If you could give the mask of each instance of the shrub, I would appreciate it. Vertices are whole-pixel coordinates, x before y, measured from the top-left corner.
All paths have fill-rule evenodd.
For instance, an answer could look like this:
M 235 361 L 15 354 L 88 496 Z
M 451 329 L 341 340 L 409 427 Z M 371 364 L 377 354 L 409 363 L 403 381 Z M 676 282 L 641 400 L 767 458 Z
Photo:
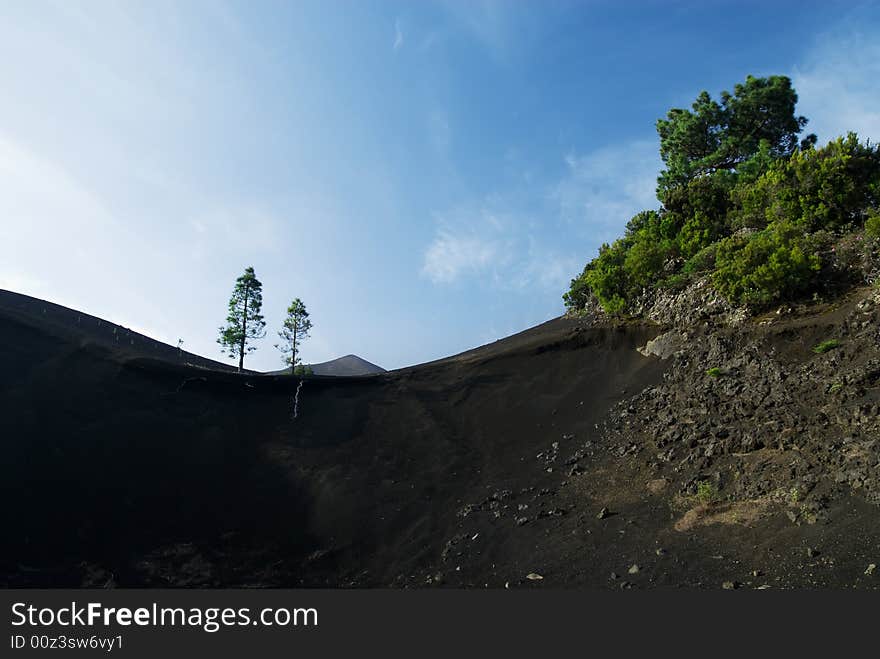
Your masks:
M 718 501 L 720 497 L 718 489 L 716 485 L 710 481 L 705 480 L 697 482 L 696 497 L 699 502 L 705 505 L 709 505 Z
M 813 352 L 819 354 L 823 354 L 827 352 L 840 346 L 840 342 L 835 339 L 831 339 L 822 342 L 812 348 Z
M 706 370 L 706 374 L 711 377 L 716 378 L 720 377 L 722 374 L 722 370 L 718 367 L 712 367 Z
M 731 207 L 730 192 L 735 181 L 735 174 L 725 171 L 720 171 L 692 180 L 688 184 L 677 189 L 670 190 L 665 200 L 666 215 L 674 216 L 676 220 L 675 225 L 679 228 L 675 234 L 676 247 L 682 257 L 689 258 L 701 250 L 719 239 L 729 232 L 727 216 Z
M 755 307 L 763 307 L 785 298 L 795 297 L 808 289 L 813 282 L 815 274 L 820 268 L 820 260 L 813 241 L 799 228 L 790 223 L 783 222 L 772 224 L 765 229 L 746 238 L 734 236 L 722 240 L 718 245 L 716 256 L 716 270 L 713 276 L 713 282 L 718 290 L 732 302 Z
M 862 144 L 854 133 L 841 137 L 822 148 L 797 151 L 788 158 L 773 161 L 766 172 L 752 182 L 744 177 L 730 194 L 737 209 L 731 214 L 734 226 L 762 228 L 773 222 L 786 221 L 801 225 L 807 232 L 822 229 L 836 230 L 850 224 L 861 224 L 866 209 L 877 205 L 880 194 L 880 151 L 869 144 Z
M 688 285 L 690 278 L 687 274 L 681 273 L 671 275 L 661 280 L 657 284 L 657 288 L 672 292 L 678 292 L 684 289 Z
M 625 309 L 630 290 L 630 285 L 624 267 L 628 245 L 624 240 L 619 240 L 611 245 L 605 244 L 600 248 L 598 257 L 587 266 L 581 276 L 586 285 L 596 297 L 606 312 L 611 313 L 618 313 Z
M 592 295 L 591 289 L 585 278 L 584 273 L 578 277 L 571 280 L 570 289 L 562 296 L 566 307 L 570 311 L 583 310 L 589 302 Z
M 682 271 L 687 274 L 692 274 L 711 271 L 715 268 L 716 255 L 717 249 L 717 243 L 708 246 L 702 249 L 685 262 Z
M 865 232 L 868 237 L 874 239 L 880 238 L 880 209 L 873 208 L 868 211 L 865 223 Z
M 837 274 L 837 284 L 851 284 L 877 243 L 850 240 L 853 230 L 863 226 L 868 239 L 880 241 L 880 147 L 859 141 L 854 132 L 833 141 L 820 149 L 813 148 L 813 135 L 798 148 L 788 132 L 782 148 L 771 140 L 759 140 L 749 131 L 741 135 L 749 147 L 736 153 L 735 163 L 721 158 L 731 145 L 717 144 L 707 154 L 693 145 L 708 137 L 713 144 L 718 136 L 707 135 L 697 116 L 714 117 L 711 99 L 700 97 L 698 114 L 675 110 L 657 126 L 661 133 L 661 153 L 669 169 L 660 178 L 662 209 L 640 212 L 628 221 L 624 236 L 610 245 L 605 243 L 563 297 L 569 310 L 583 309 L 594 296 L 607 313 L 625 312 L 634 298 L 646 289 L 680 290 L 697 273 L 711 273 L 713 286 L 732 303 L 759 308 L 807 294 L 819 284 L 817 273 L 823 268 Z M 734 232 L 738 228 L 755 229 L 749 236 Z M 751 84 L 760 92 L 764 83 L 754 79 Z

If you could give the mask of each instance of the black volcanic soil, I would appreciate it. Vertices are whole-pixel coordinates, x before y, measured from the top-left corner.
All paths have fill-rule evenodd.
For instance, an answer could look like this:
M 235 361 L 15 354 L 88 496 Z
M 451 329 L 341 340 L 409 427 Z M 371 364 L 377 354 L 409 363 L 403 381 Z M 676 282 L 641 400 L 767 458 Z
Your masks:
M 653 587 L 874 587 L 879 579 L 868 567 L 880 562 L 880 508 L 874 503 L 874 428 L 870 420 L 842 435 L 836 420 L 823 428 L 810 414 L 818 402 L 799 412 L 788 438 L 811 434 L 809 441 L 746 441 L 757 419 L 774 421 L 776 413 L 762 407 L 781 391 L 815 390 L 817 399 L 828 402 L 827 383 L 819 387 L 800 371 L 836 381 L 835 372 L 871 372 L 868 342 L 847 319 L 865 312 L 854 299 L 840 308 L 726 330 L 703 328 L 688 338 L 688 359 L 644 357 L 635 349 L 664 330 L 635 323 L 593 326 L 575 319 L 559 319 L 482 348 L 418 367 L 361 378 L 306 378 L 294 421 L 291 402 L 299 380 L 286 376 L 242 375 L 155 359 L 100 342 L 31 314 L 0 309 L 0 439 L 3 449 L 0 582 L 7 586 L 140 586 Z M 852 379 L 834 403 L 838 409 L 863 408 L 871 386 Z M 816 356 L 808 347 L 837 328 L 849 342 L 835 355 Z M 753 368 L 747 360 L 720 378 L 705 378 L 706 367 L 735 363 L 755 345 L 766 347 Z M 862 477 L 833 456 L 855 450 L 865 458 Z M 696 496 L 697 483 L 712 483 L 713 500 Z M 789 375 L 777 382 L 764 364 L 776 365 Z M 682 428 L 678 438 L 663 439 L 669 428 Z

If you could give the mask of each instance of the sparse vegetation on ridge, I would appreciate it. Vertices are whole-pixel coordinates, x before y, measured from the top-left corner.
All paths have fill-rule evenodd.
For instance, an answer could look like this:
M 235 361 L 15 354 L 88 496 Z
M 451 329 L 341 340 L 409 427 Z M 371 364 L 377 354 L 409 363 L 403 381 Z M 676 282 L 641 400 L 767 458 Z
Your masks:
M 880 237 L 880 149 L 850 133 L 816 149 L 813 134 L 797 142 L 807 119 L 793 115 L 797 96 L 787 77 L 751 78 L 735 86 L 734 93 L 722 92 L 720 105 L 704 91 L 689 110 L 675 108 L 657 123 L 661 155 L 667 168 L 659 174 L 657 194 L 662 207 L 637 213 L 628 223 L 623 238 L 601 246 L 599 253 L 573 281 L 563 300 L 570 311 L 582 310 L 594 297 L 607 313 L 631 313 L 633 301 L 644 291 L 681 289 L 697 277 L 706 277 L 730 303 L 756 309 L 808 295 L 818 287 L 820 272 L 837 269 L 844 278 L 856 252 Z
M 248 268 L 237 280 L 229 302 L 226 325 L 219 328 L 220 335 L 217 341 L 228 354 L 230 358 L 238 358 L 238 370 L 242 372 L 245 355 L 257 349 L 252 342 L 265 336 L 265 322 L 261 313 L 262 303 L 262 283 L 256 278 L 253 266 Z

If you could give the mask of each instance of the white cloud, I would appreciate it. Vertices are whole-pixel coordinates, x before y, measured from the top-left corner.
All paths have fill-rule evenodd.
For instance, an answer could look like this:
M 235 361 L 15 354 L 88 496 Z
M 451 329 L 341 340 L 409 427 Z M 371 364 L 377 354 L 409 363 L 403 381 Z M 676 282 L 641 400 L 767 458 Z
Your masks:
M 497 210 L 506 204 L 498 197 L 486 199 L 480 204 L 462 207 L 439 218 L 435 236 L 424 254 L 422 274 L 436 284 L 449 284 L 468 278 L 500 290 L 513 291 L 539 290 L 554 291 L 567 284 L 575 271 L 582 266 L 579 258 L 548 242 L 555 236 L 553 217 L 549 217 L 539 221 L 523 213 Z
M 435 236 L 424 255 L 422 274 L 436 284 L 449 284 L 465 278 L 476 280 L 500 290 L 529 291 L 561 291 L 581 269 L 589 256 L 588 251 L 619 236 L 626 223 L 636 212 L 659 206 L 655 196 L 656 179 L 661 165 L 655 144 L 650 141 L 634 141 L 619 147 L 606 147 L 584 155 L 571 154 L 565 158 L 567 168 L 563 177 L 549 185 L 532 184 L 472 203 L 438 216 Z M 571 238 L 578 235 L 582 242 L 575 245 Z
M 552 191 L 551 196 L 558 204 L 561 217 L 568 222 L 580 224 L 601 241 L 605 241 L 618 235 L 629 219 L 638 211 L 659 207 L 655 192 L 657 176 L 662 166 L 656 142 L 649 140 L 637 140 L 618 146 L 605 147 L 585 155 L 569 154 L 565 159 L 568 169 L 567 174 Z
M 253 258 L 254 255 L 275 253 L 281 250 L 285 243 L 282 223 L 275 215 L 259 207 L 244 206 L 232 207 L 214 208 L 209 212 L 190 218 L 189 224 L 193 232 L 192 255 L 197 259 L 214 256 L 227 250 Z
M 404 42 L 404 37 L 400 20 L 396 18 L 395 23 L 395 36 L 393 44 L 393 50 L 396 52 L 401 48 Z
M 817 134 L 820 145 L 851 130 L 857 132 L 862 139 L 869 138 L 874 142 L 880 140 L 880 46 L 880 31 L 867 32 L 854 20 L 848 20 L 836 29 L 818 38 L 802 62 L 793 70 L 793 84 L 799 95 L 798 111 L 810 120 L 806 130 Z
M 450 283 L 465 275 L 478 275 L 496 268 L 504 258 L 503 251 L 503 242 L 499 231 L 493 227 L 497 226 L 492 218 L 484 218 L 478 225 L 469 229 L 456 229 L 446 226 L 439 227 L 434 239 L 426 251 L 424 257 L 422 273 L 435 283 Z
M 535 286 L 548 291 L 562 291 L 569 285 L 570 281 L 583 267 L 583 258 L 568 254 L 561 253 L 557 250 L 537 245 L 533 241 L 519 275 L 513 282 L 521 289 L 527 289 Z

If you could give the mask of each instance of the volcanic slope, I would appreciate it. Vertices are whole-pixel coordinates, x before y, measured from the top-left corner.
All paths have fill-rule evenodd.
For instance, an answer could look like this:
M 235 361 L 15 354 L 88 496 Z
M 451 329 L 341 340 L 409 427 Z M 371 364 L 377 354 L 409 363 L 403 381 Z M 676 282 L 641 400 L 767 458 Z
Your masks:
M 768 503 L 759 514 L 690 501 L 675 472 L 642 459 L 652 449 L 614 434 L 633 397 L 660 388 L 670 363 L 636 351 L 661 329 L 641 324 L 590 325 L 575 319 L 558 319 L 478 349 L 421 366 L 365 377 L 309 377 L 300 389 L 297 418 L 291 418 L 298 378 L 212 370 L 143 355 L 45 322 L 41 315 L 0 307 L 0 436 L 3 450 L 0 582 L 7 586 L 314 586 L 613 587 L 757 585 L 871 585 L 861 574 L 880 541 L 878 509 L 857 496 L 841 496 L 822 523 L 797 525 L 786 516 L 785 506 Z M 740 523 L 709 523 L 714 515 L 750 515 Z M 816 563 L 807 576 L 799 567 Z

